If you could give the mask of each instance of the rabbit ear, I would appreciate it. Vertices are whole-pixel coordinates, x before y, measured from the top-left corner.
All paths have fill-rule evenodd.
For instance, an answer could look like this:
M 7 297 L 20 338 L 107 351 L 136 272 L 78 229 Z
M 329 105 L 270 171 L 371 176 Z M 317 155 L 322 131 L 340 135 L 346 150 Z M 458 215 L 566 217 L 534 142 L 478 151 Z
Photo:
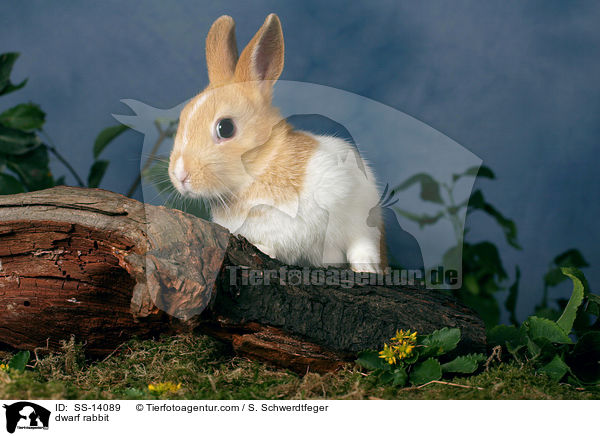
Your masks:
M 273 84 L 279 77 L 283 69 L 284 63 L 284 43 L 282 30 L 280 21 L 276 14 L 270 14 L 266 19 L 264 23 L 243 51 L 241 55 L 235 71 L 235 76 L 236 80 L 241 82 L 250 81 L 265 81 L 267 88 L 270 90 Z
M 214 22 L 210 29 L 206 39 L 206 57 L 209 79 L 212 84 L 217 84 L 229 81 L 233 76 L 238 58 L 238 54 L 235 33 L 235 21 L 229 16 L 223 15 Z

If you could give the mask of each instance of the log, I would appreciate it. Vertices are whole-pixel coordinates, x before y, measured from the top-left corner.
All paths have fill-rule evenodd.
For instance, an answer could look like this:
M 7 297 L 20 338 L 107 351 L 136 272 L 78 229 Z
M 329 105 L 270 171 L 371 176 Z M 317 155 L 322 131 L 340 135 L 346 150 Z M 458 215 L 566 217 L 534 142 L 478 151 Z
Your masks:
M 150 205 L 104 190 L 67 187 L 57 187 L 46 190 L 0 197 L 0 344 L 18 349 L 56 349 L 72 335 L 86 345 L 86 352 L 92 357 L 106 356 L 131 337 L 152 337 L 189 330 L 201 331 L 230 343 L 235 351 L 246 356 L 298 371 L 331 371 L 353 358 L 359 350 L 379 348 L 399 328 L 426 333 L 445 326 L 462 328 L 462 339 L 456 353 L 485 351 L 485 326 L 475 313 L 444 292 L 409 286 L 381 285 L 373 275 L 352 275 L 347 271 L 332 268 L 320 271 L 286 265 L 264 254 L 242 237 L 234 236 L 222 227 L 176 210 Z

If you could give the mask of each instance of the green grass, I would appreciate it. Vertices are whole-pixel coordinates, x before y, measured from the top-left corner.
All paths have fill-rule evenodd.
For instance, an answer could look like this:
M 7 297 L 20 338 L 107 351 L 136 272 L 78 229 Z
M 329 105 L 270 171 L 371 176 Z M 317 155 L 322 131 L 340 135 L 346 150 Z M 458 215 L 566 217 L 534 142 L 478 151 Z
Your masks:
M 397 388 L 377 386 L 372 377 L 365 376 L 358 367 L 350 365 L 334 374 L 321 375 L 310 373 L 300 376 L 288 371 L 277 369 L 230 354 L 225 346 L 205 336 L 193 335 L 182 335 L 154 341 L 130 341 L 104 361 L 86 362 L 81 347 L 72 342 L 65 344 L 64 351 L 32 362 L 24 373 L 0 371 L 0 399 L 288 399 L 367 399 L 371 398 L 392 399 L 600 399 L 600 387 L 580 389 L 566 384 L 559 384 L 544 376 L 536 375 L 529 365 L 492 363 L 488 369 L 473 377 L 446 380 L 453 383 L 470 386 L 466 388 L 440 384 L 433 384 L 419 388 Z M 148 390 L 148 385 L 162 382 L 182 383 L 178 391 L 157 395 Z M 0 362 L 6 362 L 11 355 L 0 353 Z

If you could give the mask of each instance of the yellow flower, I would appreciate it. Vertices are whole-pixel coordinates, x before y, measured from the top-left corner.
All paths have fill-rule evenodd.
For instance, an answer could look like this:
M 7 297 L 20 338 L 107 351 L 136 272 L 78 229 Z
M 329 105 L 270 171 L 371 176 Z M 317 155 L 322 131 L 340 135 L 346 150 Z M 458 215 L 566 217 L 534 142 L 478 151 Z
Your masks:
M 415 343 L 417 338 L 417 332 L 413 332 L 411 333 L 410 329 L 405 332 L 401 329 L 402 330 L 396 331 L 396 335 L 390 339 L 393 341 L 401 343 L 407 341 L 405 342 Z
M 417 332 L 412 332 L 409 330 L 405 331 L 401 330 L 397 330 L 395 336 L 390 339 L 391 340 L 391 344 L 384 344 L 383 350 L 379 352 L 379 357 L 386 360 L 390 364 L 396 364 L 397 361 L 402 360 L 411 356 L 416 345 L 417 339 Z
M 3 371 L 8 372 L 9 368 L 10 367 L 6 364 L 0 364 L 0 371 Z
M 401 360 L 410 356 L 415 346 L 412 344 L 405 342 L 402 343 L 394 347 L 397 355 L 400 360 Z
M 180 390 L 182 385 L 181 383 L 175 384 L 172 382 L 163 382 L 155 384 L 148 384 L 148 390 L 159 395 L 166 393 L 174 393 Z
M 396 362 L 396 357 L 397 357 L 394 349 L 386 344 L 384 344 L 384 348 L 383 350 L 379 352 L 379 357 L 386 360 L 388 364 L 395 364 Z

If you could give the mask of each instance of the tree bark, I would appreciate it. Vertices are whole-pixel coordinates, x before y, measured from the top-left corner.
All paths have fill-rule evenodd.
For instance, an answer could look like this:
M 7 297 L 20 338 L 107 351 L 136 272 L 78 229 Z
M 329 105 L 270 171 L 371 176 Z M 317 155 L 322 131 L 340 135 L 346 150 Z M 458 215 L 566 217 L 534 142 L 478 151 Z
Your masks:
M 87 353 L 94 357 L 105 356 L 132 336 L 147 337 L 190 329 L 198 329 L 230 343 L 238 353 L 298 371 L 329 371 L 352 359 L 360 349 L 378 349 L 398 329 L 410 328 L 424 334 L 445 326 L 462 328 L 462 339 L 457 352 L 477 352 L 485 350 L 485 333 L 483 323 L 473 312 L 443 292 L 407 286 L 385 286 L 361 283 L 351 277 L 339 284 L 306 282 L 312 271 L 285 265 L 263 254 L 245 239 L 232 235 L 224 228 L 176 210 L 147 205 L 115 193 L 97 189 L 58 187 L 42 191 L 0 197 L 0 344 L 20 349 L 46 348 L 53 351 L 72 335 L 86 345 Z M 329 269 L 325 273 L 344 277 L 345 271 Z

